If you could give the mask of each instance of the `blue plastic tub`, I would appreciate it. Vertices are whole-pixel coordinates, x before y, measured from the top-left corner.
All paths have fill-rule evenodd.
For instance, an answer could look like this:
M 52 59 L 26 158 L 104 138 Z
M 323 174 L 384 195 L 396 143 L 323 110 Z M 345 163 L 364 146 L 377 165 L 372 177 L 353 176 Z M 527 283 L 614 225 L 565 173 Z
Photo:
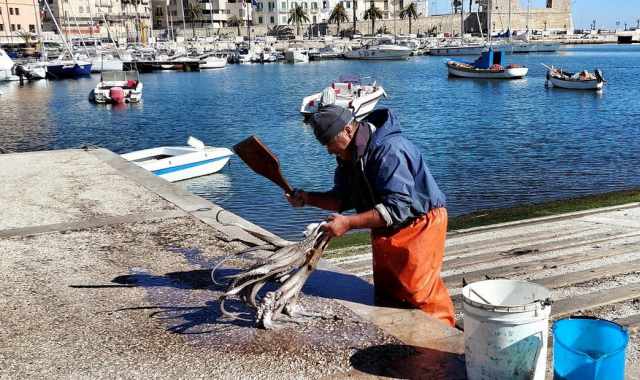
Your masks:
M 558 320 L 553 324 L 554 380 L 624 380 L 625 366 L 625 351 L 628 341 L 628 332 L 621 326 L 610 321 L 592 318 L 574 318 Z

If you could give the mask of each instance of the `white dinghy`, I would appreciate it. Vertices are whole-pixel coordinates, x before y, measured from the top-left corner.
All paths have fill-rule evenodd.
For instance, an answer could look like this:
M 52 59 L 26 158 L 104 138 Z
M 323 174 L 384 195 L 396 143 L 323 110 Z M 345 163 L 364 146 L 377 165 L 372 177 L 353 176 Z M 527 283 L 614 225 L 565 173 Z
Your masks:
M 203 142 L 193 137 L 189 137 L 187 144 L 190 146 L 160 147 L 152 148 L 128 153 L 121 155 L 122 158 L 135 164 L 170 182 L 174 182 L 207 175 L 215 173 L 219 171 L 226 165 L 233 153 L 230 149 L 205 146 Z
M 597 91 L 601 90 L 606 82 L 604 79 L 601 71 L 597 69 L 592 73 L 585 70 L 575 73 L 567 72 L 560 69 L 544 65 L 548 70 L 545 85 L 548 87 L 554 87 L 577 90 L 590 90 Z
M 304 116 L 306 120 L 322 106 L 332 104 L 351 109 L 358 120 L 363 118 L 372 112 L 380 98 L 388 96 L 382 86 L 377 85 L 375 81 L 371 84 L 364 84 L 358 76 L 352 75 L 343 75 L 320 93 L 316 93 L 303 98 L 300 111 Z

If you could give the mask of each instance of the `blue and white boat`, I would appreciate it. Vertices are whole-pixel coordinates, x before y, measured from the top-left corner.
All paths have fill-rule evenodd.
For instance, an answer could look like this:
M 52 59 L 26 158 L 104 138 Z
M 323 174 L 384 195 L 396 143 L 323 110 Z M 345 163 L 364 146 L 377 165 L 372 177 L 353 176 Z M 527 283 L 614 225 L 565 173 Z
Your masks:
M 84 76 L 90 76 L 92 64 L 90 62 L 77 60 L 60 60 L 52 61 L 47 63 L 47 77 L 51 79 L 78 78 Z
M 480 57 L 473 62 L 468 62 L 460 60 L 450 59 L 445 62 L 450 76 L 466 78 L 491 79 L 513 79 L 522 78 L 526 76 L 528 72 L 528 68 L 524 66 L 515 64 L 507 65 L 504 52 L 489 47 L 488 51 L 482 53 Z
M 203 142 L 193 137 L 189 137 L 187 144 L 190 146 L 169 146 L 153 148 L 122 154 L 121 157 L 137 165 L 170 182 L 174 182 L 207 175 L 215 173 L 221 170 L 227 163 L 234 153 L 229 148 L 222 148 L 205 146 Z

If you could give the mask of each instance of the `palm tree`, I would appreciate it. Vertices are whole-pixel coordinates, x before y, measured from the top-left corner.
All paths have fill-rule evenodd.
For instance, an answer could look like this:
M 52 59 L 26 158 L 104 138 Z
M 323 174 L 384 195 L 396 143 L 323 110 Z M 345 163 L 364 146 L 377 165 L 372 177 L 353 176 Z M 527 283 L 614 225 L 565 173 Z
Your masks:
M 237 27 L 237 35 L 239 36 L 241 35 L 240 31 L 240 27 L 242 23 L 242 22 L 237 16 L 233 15 L 227 21 L 227 26 L 232 27 Z
M 288 24 L 295 23 L 296 25 L 297 35 L 300 35 L 300 25 L 306 22 L 310 22 L 306 12 L 301 5 L 297 5 L 292 9 L 290 10 L 289 14 L 289 18 L 287 22 Z
M 187 19 L 188 19 L 192 26 L 193 37 L 195 37 L 195 22 L 199 19 L 203 12 L 202 7 L 198 2 L 191 1 L 187 4 L 186 15 Z
M 366 20 L 370 19 L 372 25 L 371 30 L 371 34 L 374 34 L 375 28 L 375 20 L 378 19 L 382 19 L 383 17 L 381 10 L 379 8 L 375 7 L 374 3 L 372 2 L 369 9 L 366 10 L 364 15 L 364 19 Z
M 411 34 L 412 21 L 412 17 L 415 21 L 417 18 L 417 11 L 415 5 L 416 4 L 412 2 L 400 11 L 400 17 L 401 19 L 408 18 L 409 22 L 409 34 Z
M 348 17 L 346 13 L 346 11 L 344 7 L 341 3 L 338 3 L 332 11 L 330 16 L 328 20 L 329 23 L 337 23 L 337 35 L 341 34 L 340 33 L 340 23 L 348 21 Z
M 458 14 L 459 8 L 461 8 L 463 4 L 463 0 L 453 0 L 454 13 Z

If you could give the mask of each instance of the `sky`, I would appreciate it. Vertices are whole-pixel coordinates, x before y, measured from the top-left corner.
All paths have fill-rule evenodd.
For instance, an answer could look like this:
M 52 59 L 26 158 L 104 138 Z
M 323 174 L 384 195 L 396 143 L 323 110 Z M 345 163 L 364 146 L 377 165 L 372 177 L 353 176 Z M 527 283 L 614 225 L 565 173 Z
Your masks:
M 633 26 L 637 26 L 638 19 L 640 19 L 640 0 L 572 0 L 572 10 L 574 25 L 575 28 L 588 28 L 594 19 L 596 20 L 596 28 L 616 29 L 616 22 L 620 23 L 618 29 L 624 29 L 624 23 L 627 23 L 629 27 Z M 451 0 L 429 0 L 429 14 L 441 14 L 450 12 L 451 8 Z M 547 0 L 529 0 L 531 7 L 544 7 Z M 527 0 L 519 0 L 524 9 L 527 5 Z M 464 0 L 466 6 L 469 0 Z

